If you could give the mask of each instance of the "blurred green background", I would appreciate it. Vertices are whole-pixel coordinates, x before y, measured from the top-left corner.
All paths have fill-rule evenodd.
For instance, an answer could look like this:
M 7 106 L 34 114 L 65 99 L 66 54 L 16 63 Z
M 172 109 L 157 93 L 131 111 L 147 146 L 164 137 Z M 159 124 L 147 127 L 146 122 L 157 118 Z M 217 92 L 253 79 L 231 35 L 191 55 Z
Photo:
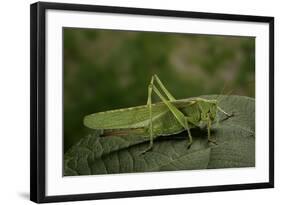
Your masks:
M 179 34 L 151 32 L 139 32 L 70 28 L 64 28 L 63 36 L 64 40 L 64 139 L 64 151 L 66 151 L 80 139 L 92 131 L 83 126 L 83 117 L 88 114 L 112 109 L 136 106 L 146 104 L 147 98 L 147 88 L 152 74 L 157 74 L 171 93 L 178 99 L 207 94 L 220 94 L 221 92 L 242 95 L 254 97 L 255 93 L 255 37 L 218 36 L 212 35 Z

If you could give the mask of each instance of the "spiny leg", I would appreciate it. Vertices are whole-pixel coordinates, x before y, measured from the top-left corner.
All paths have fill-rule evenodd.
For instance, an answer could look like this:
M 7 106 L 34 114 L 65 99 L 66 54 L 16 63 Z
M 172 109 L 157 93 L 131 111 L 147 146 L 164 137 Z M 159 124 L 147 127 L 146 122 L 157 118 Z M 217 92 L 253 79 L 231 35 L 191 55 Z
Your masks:
M 210 142 L 216 144 L 217 144 L 215 140 L 213 139 L 211 139 L 211 122 L 212 122 L 210 117 L 210 113 L 208 113 L 207 116 L 208 116 L 207 120 L 207 124 L 208 138 L 208 142 Z
M 169 101 L 175 101 L 176 100 L 166 88 L 161 81 L 157 75 L 156 74 L 152 77 L 155 77 L 155 79 L 161 89 L 168 98 Z
M 168 108 L 173 114 L 177 120 L 188 132 L 188 134 L 190 141 L 188 147 L 189 145 L 189 148 L 192 143 L 192 138 L 188 125 L 187 121 L 183 113 L 170 102 L 171 101 L 175 100 L 175 99 L 164 86 L 160 80 L 156 75 L 153 75 L 148 90 L 148 99 L 147 103 L 149 110 L 149 114 L 150 118 L 149 122 L 150 130 L 149 132 L 150 136 L 150 142 L 149 147 L 142 152 L 142 154 L 152 149 L 153 145 L 153 139 L 152 112 L 152 106 L 151 99 L 152 91 L 154 91 L 162 101 L 166 104 Z M 156 81 L 163 92 L 167 97 L 169 99 L 167 100 L 154 85 L 154 79 L 155 77 Z
M 152 111 L 152 99 L 151 101 L 152 93 L 152 87 L 154 83 L 154 77 L 155 79 L 154 74 L 151 79 L 150 83 L 148 87 L 148 95 L 147 104 L 149 111 L 149 135 L 150 141 L 149 145 L 146 149 L 141 152 L 141 154 L 143 154 L 152 149 L 153 147 L 153 128 Z
M 188 139 L 187 143 L 187 148 L 189 149 L 192 143 L 193 142 L 192 137 L 188 124 L 187 118 L 185 116 L 186 131 L 187 129 L 189 141 Z
M 148 151 L 152 149 L 153 147 L 153 128 L 152 111 L 152 99 L 151 101 L 152 92 L 154 84 L 154 79 L 156 79 L 156 83 L 158 84 L 161 89 L 165 94 L 170 101 L 175 100 L 175 99 L 169 92 L 162 83 L 160 79 L 159 79 L 157 75 L 153 75 L 151 79 L 150 83 L 148 87 L 148 97 L 147 104 L 149 111 L 149 132 L 150 142 L 148 148 L 147 148 L 140 153 L 143 154 Z
M 191 133 L 189 128 L 187 119 L 182 112 L 169 101 L 166 100 L 162 95 L 158 89 L 154 86 L 153 85 L 153 90 L 160 98 L 166 105 L 173 114 L 179 123 L 187 130 L 189 139 L 188 146 L 189 149 L 192 143 L 192 138 Z
M 149 108 L 149 126 L 150 142 L 149 146 L 147 150 L 148 150 L 152 149 L 153 145 L 153 126 L 152 122 L 153 124 L 152 119 L 152 104 L 151 100 L 152 90 L 152 86 L 154 83 L 154 77 L 152 77 L 150 84 L 148 87 L 148 99 L 147 104 Z
M 163 96 L 157 88 L 153 85 L 152 84 L 152 88 L 154 92 L 155 92 L 168 108 L 170 110 L 177 120 L 181 125 L 181 126 L 187 130 L 189 139 L 188 147 L 189 149 L 192 143 L 192 138 L 190 130 L 188 125 L 188 121 L 185 115 L 175 106 Z
M 233 113 L 231 114 L 228 113 L 218 106 L 217 105 L 218 110 L 227 116 L 228 118 L 233 116 L 234 114 Z
M 153 83 L 154 78 L 152 76 L 151 82 L 148 88 L 148 97 L 147 104 L 149 111 L 149 133 L 150 141 L 149 145 L 146 149 L 141 152 L 141 154 L 143 154 L 148 151 L 152 149 L 153 145 L 153 132 L 152 111 L 151 97 L 152 91 L 152 86 L 151 86 Z

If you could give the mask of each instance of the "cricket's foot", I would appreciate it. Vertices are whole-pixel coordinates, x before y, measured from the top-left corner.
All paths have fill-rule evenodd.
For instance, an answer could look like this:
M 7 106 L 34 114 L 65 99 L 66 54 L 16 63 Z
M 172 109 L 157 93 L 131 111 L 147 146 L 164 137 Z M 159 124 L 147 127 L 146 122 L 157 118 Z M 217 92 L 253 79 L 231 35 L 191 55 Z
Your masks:
M 232 114 L 227 114 L 227 118 L 229 118 L 234 116 L 234 112 L 230 113 Z
M 217 143 L 215 139 L 208 139 L 208 143 L 212 143 L 216 145 L 217 145 Z
M 152 148 L 154 147 L 150 146 L 149 147 L 139 153 L 139 155 L 142 155 L 149 151 L 152 151 Z
M 188 142 L 187 145 L 187 149 L 191 149 L 190 148 L 192 144 L 192 142 Z

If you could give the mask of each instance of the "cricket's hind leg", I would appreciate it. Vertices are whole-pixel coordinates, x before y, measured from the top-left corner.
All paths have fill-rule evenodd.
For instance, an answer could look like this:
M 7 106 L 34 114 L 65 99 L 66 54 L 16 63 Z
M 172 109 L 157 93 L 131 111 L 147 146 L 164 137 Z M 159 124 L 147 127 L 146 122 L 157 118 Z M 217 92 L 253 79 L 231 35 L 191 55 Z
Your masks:
M 167 107 L 172 113 L 177 120 L 180 125 L 188 131 L 189 142 L 188 143 L 188 147 L 189 149 L 192 143 L 192 138 L 188 124 L 188 122 L 186 116 L 171 102 L 175 100 L 175 99 L 169 92 L 157 76 L 158 75 L 153 75 L 150 84 L 148 88 L 148 99 L 147 104 L 149 111 L 149 118 L 150 116 L 149 126 L 150 132 L 149 130 L 150 138 L 150 142 L 149 147 L 142 152 L 141 153 L 143 154 L 152 149 L 153 145 L 153 136 L 152 115 L 152 111 L 151 98 L 152 92 L 153 90 L 156 94 Z M 158 86 L 159 86 L 160 90 L 154 85 L 154 79 L 155 79 Z M 164 96 L 160 93 L 163 92 Z
M 150 84 L 148 88 L 148 97 L 147 104 L 149 111 L 149 134 L 150 140 L 149 145 L 145 150 L 141 151 L 142 152 L 139 154 L 143 154 L 147 152 L 148 151 L 152 150 L 153 146 L 153 130 L 152 113 L 152 104 L 151 100 L 152 90 L 152 86 L 154 81 L 154 77 L 152 77 Z
M 174 113 L 175 112 L 181 112 L 171 104 L 170 101 L 174 101 L 175 99 L 171 94 L 166 88 L 158 77 L 157 75 L 153 75 L 151 79 L 150 83 L 148 87 L 148 97 L 147 104 L 149 112 L 149 132 L 150 142 L 148 148 L 142 151 L 141 154 L 143 154 L 149 151 L 153 148 L 153 136 L 154 136 L 153 132 L 153 128 L 152 109 L 152 101 L 151 99 L 152 93 L 153 90 L 167 106 L 168 103 L 168 109 L 175 109 L 177 110 L 172 112 Z M 155 87 L 154 83 L 154 79 L 155 80 L 160 89 L 165 95 L 165 97 L 161 94 L 159 90 Z

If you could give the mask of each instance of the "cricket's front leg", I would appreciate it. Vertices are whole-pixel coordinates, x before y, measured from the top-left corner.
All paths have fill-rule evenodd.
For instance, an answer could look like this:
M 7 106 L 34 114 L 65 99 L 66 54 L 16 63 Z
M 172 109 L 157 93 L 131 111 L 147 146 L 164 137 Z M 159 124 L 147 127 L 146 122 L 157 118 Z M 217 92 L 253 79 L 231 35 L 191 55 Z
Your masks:
M 221 108 L 222 107 L 217 106 L 218 110 L 227 116 L 227 118 L 234 116 L 233 112 L 232 114 L 230 114 L 228 113 Z

